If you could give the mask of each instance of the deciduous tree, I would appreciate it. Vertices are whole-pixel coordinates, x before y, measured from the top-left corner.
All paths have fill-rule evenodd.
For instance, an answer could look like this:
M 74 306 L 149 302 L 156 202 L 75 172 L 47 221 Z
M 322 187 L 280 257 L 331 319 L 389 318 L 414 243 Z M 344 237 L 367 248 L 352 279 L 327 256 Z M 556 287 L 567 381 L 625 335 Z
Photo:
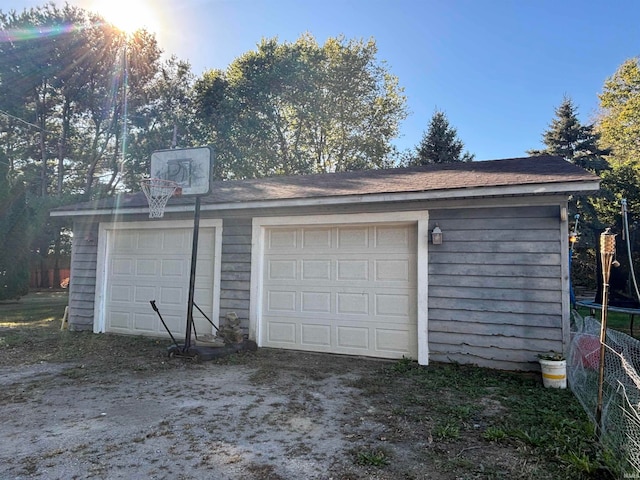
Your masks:
M 406 115 L 405 99 L 396 79 L 376 57 L 377 49 L 374 41 L 347 40 L 341 37 L 328 39 L 321 47 L 311 35 L 304 35 L 293 43 L 279 43 L 277 39 L 263 40 L 256 49 L 239 57 L 224 71 L 207 72 L 196 83 L 195 89 L 199 116 L 212 125 L 206 136 L 216 147 L 221 177 L 256 177 L 279 174 L 298 174 L 340 171 L 383 167 L 392 150 L 391 141 L 397 134 L 399 123 Z
M 601 109 L 597 125 L 597 131 L 601 134 L 602 145 L 612 150 L 612 158 L 617 163 L 630 162 L 640 164 L 640 56 L 625 61 L 614 74 L 614 75 L 605 81 L 603 91 L 599 96 Z

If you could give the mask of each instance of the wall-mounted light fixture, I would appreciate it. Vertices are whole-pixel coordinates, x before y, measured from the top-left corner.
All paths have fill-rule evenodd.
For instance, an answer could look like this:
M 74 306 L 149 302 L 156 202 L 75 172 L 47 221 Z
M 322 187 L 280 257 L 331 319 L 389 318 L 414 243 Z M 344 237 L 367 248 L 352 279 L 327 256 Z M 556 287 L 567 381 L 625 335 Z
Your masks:
M 442 231 L 438 225 L 439 224 L 436 224 L 431 233 L 431 238 L 433 246 L 434 245 L 438 245 L 442 244 L 443 236 Z

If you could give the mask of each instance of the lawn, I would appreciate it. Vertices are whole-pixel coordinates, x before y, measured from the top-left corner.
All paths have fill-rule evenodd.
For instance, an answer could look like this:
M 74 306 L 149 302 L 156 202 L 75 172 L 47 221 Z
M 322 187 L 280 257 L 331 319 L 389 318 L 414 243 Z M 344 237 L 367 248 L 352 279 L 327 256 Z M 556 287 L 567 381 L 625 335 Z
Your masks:
M 191 369 L 211 369 L 219 374 L 238 368 L 251 369 L 250 379 L 255 389 L 279 386 L 280 393 L 296 388 L 294 400 L 271 404 L 299 415 L 301 411 L 316 415 L 325 407 L 317 406 L 318 412 L 309 407 L 314 401 L 313 392 L 325 388 L 314 384 L 334 375 L 348 378 L 338 391 L 356 391 L 358 397 L 336 407 L 342 411 L 338 424 L 353 426 L 342 437 L 352 445 L 336 458 L 325 460 L 333 478 L 342 480 L 412 478 L 449 479 L 612 479 L 621 476 L 621 466 L 598 446 L 592 426 L 571 391 L 542 388 L 539 374 L 499 371 L 471 366 L 438 363 L 423 367 L 408 359 L 393 362 L 265 349 L 200 366 L 166 358 L 167 340 L 60 331 L 61 320 L 67 300 L 66 292 L 32 293 L 16 303 L 0 303 L 0 371 L 14 371 L 16 365 L 67 364 L 60 383 L 69 387 L 90 389 L 107 382 L 114 392 L 123 375 L 133 375 L 147 383 L 174 371 L 186 377 Z M 5 405 L 29 401 L 22 386 L 14 392 L 11 386 L 0 397 Z M 287 478 L 277 474 L 279 459 L 272 464 L 260 466 L 265 475 L 251 474 L 247 478 Z M 30 468 L 37 473 L 39 457 L 45 458 L 50 466 L 55 463 L 51 453 L 34 452 L 29 456 Z M 311 455 L 306 446 L 291 450 L 291 455 Z M 161 423 L 166 431 L 171 420 L 163 419 Z M 143 440 L 128 447 L 134 449 L 143 446 Z M 269 426 L 261 425 L 256 431 L 261 432 Z

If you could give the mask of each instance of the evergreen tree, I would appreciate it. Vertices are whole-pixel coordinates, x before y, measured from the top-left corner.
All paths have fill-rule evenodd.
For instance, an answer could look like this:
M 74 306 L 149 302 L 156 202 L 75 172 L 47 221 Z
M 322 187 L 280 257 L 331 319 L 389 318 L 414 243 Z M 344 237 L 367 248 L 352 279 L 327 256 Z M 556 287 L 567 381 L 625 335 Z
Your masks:
M 598 147 L 599 135 L 595 133 L 593 125 L 581 125 L 577 115 L 577 109 L 570 98 L 565 96 L 561 104 L 555 111 L 555 117 L 543 135 L 543 142 L 546 148 L 542 150 L 531 150 L 527 152 L 531 155 L 551 154 L 561 156 L 570 162 L 596 173 L 600 173 L 608 168 L 608 164 L 604 157 L 609 152 Z
M 577 108 L 569 97 L 564 96 L 562 103 L 555 109 L 555 116 L 542 136 L 545 149 L 528 151 L 528 155 L 557 155 L 574 164 L 600 175 L 609 169 L 608 163 L 604 158 L 609 152 L 598 147 L 599 135 L 595 133 L 593 125 L 582 125 L 578 118 Z M 580 220 L 580 242 L 576 249 L 572 265 L 572 276 L 574 284 L 593 286 L 595 282 L 595 248 L 599 234 L 603 229 L 603 225 L 594 207 L 593 198 L 587 195 L 575 195 L 570 198 L 569 205 L 569 213 L 572 220 L 578 213 Z
M 24 183 L 18 180 L 10 181 L 7 174 L 8 166 L 5 158 L 0 156 L 0 300 L 15 299 L 27 294 L 29 283 L 29 241 L 29 212 L 26 204 Z
M 436 111 L 431 119 L 428 129 L 424 134 L 420 143 L 416 148 L 416 156 L 411 163 L 415 165 L 437 164 L 441 163 L 464 162 L 473 161 L 475 156 L 467 152 L 462 153 L 465 144 L 457 137 L 457 130 L 450 126 L 448 119 L 445 113 L 441 111 Z

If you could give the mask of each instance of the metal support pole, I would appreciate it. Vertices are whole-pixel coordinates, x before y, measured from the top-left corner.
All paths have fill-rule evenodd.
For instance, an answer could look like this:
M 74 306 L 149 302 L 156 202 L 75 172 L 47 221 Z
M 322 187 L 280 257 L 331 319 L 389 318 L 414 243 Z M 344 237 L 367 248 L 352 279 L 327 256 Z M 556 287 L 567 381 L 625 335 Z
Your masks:
M 187 352 L 191 345 L 191 334 L 193 327 L 193 317 L 194 295 L 196 275 L 196 269 L 199 231 L 200 213 L 201 200 L 200 196 L 196 196 L 195 201 L 194 228 L 193 228 L 192 251 L 189 288 L 187 310 L 187 317 L 185 339 L 183 348 L 183 352 Z
M 599 375 L 596 414 L 596 425 L 598 437 L 602 434 L 603 386 L 604 382 L 605 356 L 605 347 L 607 323 L 607 316 L 609 292 L 609 283 L 611 267 L 613 263 L 615 254 L 615 234 L 611 233 L 610 228 L 608 228 L 600 235 L 600 251 L 602 268 L 603 284 L 603 291 L 601 317 L 599 368 Z

